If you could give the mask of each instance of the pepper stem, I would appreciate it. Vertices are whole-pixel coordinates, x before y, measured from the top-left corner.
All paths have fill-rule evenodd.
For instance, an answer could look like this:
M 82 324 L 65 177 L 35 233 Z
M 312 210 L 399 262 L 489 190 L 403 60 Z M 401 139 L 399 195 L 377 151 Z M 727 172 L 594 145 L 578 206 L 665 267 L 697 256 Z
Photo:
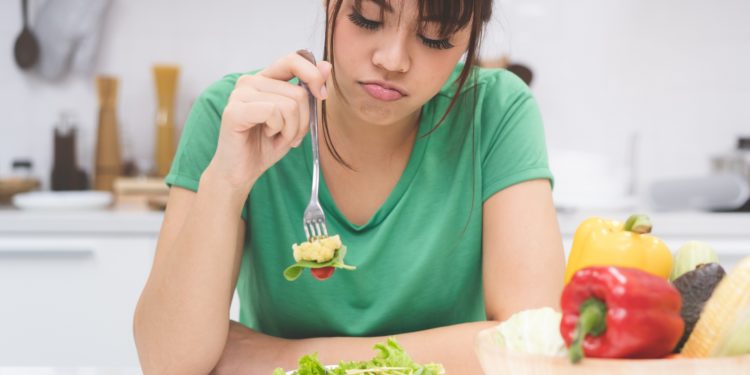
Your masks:
M 592 297 L 581 303 L 579 317 L 575 333 L 575 337 L 568 351 L 568 357 L 572 363 L 578 363 L 584 358 L 583 345 L 583 341 L 587 335 L 598 336 L 602 334 L 606 329 L 606 304 L 597 298 Z
M 623 229 L 626 231 L 631 231 L 639 234 L 643 234 L 650 233 L 653 227 L 652 223 L 650 219 L 647 215 L 641 214 L 634 214 L 629 217 L 625 223 Z

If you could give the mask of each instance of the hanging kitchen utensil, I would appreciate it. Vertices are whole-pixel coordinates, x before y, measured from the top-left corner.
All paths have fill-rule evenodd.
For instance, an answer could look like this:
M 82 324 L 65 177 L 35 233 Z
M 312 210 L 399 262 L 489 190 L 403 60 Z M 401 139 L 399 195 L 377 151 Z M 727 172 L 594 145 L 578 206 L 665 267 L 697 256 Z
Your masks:
M 32 67 L 37 63 L 39 56 L 39 44 L 36 37 L 32 32 L 29 26 L 28 19 L 28 7 L 27 0 L 21 0 L 22 12 L 22 18 L 23 27 L 15 42 L 14 49 L 14 54 L 17 65 L 22 69 L 28 69 Z
M 117 78 L 108 76 L 98 76 L 96 80 L 100 107 L 95 160 L 94 189 L 112 191 L 114 181 L 121 173 L 121 157 L 116 112 L 117 88 L 118 81 Z
M 51 81 L 63 80 L 70 72 L 89 78 L 93 76 L 100 43 L 112 0 L 70 0 L 58 1 L 48 0 L 38 1 L 38 5 L 34 7 L 34 32 L 39 42 L 42 53 L 34 70 L 41 78 Z
M 157 94 L 156 132 L 155 153 L 155 157 L 156 171 L 157 175 L 162 177 L 166 175 L 169 171 L 175 151 L 174 105 L 177 81 L 179 73 L 179 66 L 175 65 L 154 65 L 153 70 Z

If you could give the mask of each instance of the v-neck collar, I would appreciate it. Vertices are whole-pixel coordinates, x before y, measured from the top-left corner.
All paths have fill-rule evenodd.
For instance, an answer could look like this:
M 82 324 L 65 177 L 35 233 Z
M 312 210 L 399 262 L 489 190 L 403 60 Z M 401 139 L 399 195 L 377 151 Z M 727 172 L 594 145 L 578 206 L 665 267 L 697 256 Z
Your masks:
M 357 225 L 350 222 L 338 208 L 329 190 L 321 167 L 319 193 L 319 200 L 328 219 L 334 218 L 343 227 L 355 232 L 363 232 L 379 225 L 390 213 L 398 203 L 412 182 L 423 159 L 430 137 L 425 135 L 431 128 L 433 115 L 426 104 L 422 109 L 419 121 L 419 129 L 407 164 L 398 181 L 384 202 L 364 225 Z M 312 176 L 311 138 L 308 133 L 303 143 L 305 158 L 309 175 Z M 325 143 L 321 141 L 321 147 L 325 147 Z

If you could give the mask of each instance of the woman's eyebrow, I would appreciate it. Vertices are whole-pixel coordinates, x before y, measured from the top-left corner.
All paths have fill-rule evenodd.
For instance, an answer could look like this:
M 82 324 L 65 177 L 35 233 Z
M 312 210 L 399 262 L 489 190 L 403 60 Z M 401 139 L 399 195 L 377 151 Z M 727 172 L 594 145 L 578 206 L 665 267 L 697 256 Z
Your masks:
M 376 4 L 389 13 L 393 13 L 395 11 L 394 10 L 390 4 L 385 0 L 355 0 L 355 8 L 360 9 L 361 9 L 361 5 L 363 1 L 368 1 L 372 2 Z

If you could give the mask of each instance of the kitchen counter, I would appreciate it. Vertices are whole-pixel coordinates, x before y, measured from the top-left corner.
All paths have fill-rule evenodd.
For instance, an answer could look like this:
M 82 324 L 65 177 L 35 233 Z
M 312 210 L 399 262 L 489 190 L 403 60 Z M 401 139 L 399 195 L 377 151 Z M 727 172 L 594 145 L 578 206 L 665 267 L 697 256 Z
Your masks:
M 62 233 L 95 232 L 124 234 L 128 233 L 149 234 L 158 234 L 164 212 L 141 209 L 122 209 L 67 211 L 20 210 L 6 206 L 0 206 L 0 232 L 39 232 Z M 648 213 L 654 224 L 654 233 L 662 235 L 682 235 L 688 233 L 695 236 L 710 236 L 743 237 L 750 236 L 750 213 L 714 213 L 690 211 L 686 212 L 662 212 Z M 589 211 L 585 212 L 558 212 L 558 219 L 563 236 L 572 235 L 580 222 L 591 216 L 597 216 L 624 221 L 630 213 L 615 211 Z
M 651 219 L 653 224 L 652 234 L 662 239 L 673 252 L 688 241 L 703 241 L 715 249 L 724 268 L 729 272 L 744 257 L 750 256 L 750 213 L 734 213 L 684 212 L 657 212 L 641 211 L 647 213 Z M 614 211 L 594 212 L 558 213 L 558 218 L 564 243 L 564 247 L 567 256 L 572 245 L 572 240 L 579 223 L 591 216 L 597 216 L 616 220 L 625 221 L 630 213 Z
M 697 237 L 705 236 L 750 237 L 750 213 L 715 213 L 691 211 L 681 212 L 646 212 L 651 219 L 654 226 L 653 233 L 657 235 L 682 235 L 689 234 Z M 580 223 L 588 217 L 597 216 L 615 220 L 625 221 L 630 213 L 613 211 L 594 212 L 558 213 L 560 228 L 563 235 L 572 235 Z
M 158 235 L 163 216 L 163 212 L 138 209 L 122 209 L 66 211 L 19 210 L 9 207 L 2 207 L 0 211 L 0 234 L 6 233 L 21 234 L 33 233 L 56 234 L 76 234 L 83 233 L 132 235 Z
M 58 211 L 20 210 L 5 206 L 0 208 L 0 236 L 36 236 L 51 237 L 84 235 L 91 237 L 117 236 L 122 238 L 141 237 L 157 238 L 163 217 L 163 212 L 128 206 L 104 210 Z M 643 210 L 648 213 L 654 224 L 653 234 L 663 239 L 673 251 L 687 241 L 696 240 L 707 242 L 715 248 L 718 254 L 727 257 L 727 261 L 732 264 L 743 257 L 750 255 L 750 213 L 716 213 L 692 211 L 678 212 L 651 212 Z M 566 252 L 570 249 L 575 230 L 582 221 L 591 216 L 597 216 L 624 221 L 630 212 L 588 210 L 572 212 L 558 212 L 558 219 Z

